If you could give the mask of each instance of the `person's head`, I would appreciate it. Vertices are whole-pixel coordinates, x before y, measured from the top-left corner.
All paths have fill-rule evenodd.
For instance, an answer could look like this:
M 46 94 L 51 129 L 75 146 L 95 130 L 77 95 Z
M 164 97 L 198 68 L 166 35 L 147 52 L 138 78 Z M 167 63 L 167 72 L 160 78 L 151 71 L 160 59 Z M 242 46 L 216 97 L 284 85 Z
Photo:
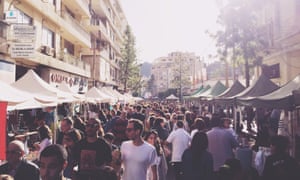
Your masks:
M 141 121 L 137 119 L 130 119 L 127 126 L 126 131 L 127 137 L 132 140 L 137 139 L 135 138 L 140 138 L 142 133 L 143 133 L 144 128 L 143 125 L 142 121 Z
M 19 163 L 22 159 L 24 155 L 24 143 L 22 141 L 16 140 L 12 140 L 8 145 L 6 153 L 6 158 L 7 162 L 11 165 L 15 165 Z
M 63 173 L 63 171 L 67 164 L 67 152 L 65 148 L 61 145 L 57 144 L 53 144 L 48 146 L 40 153 L 39 163 L 40 167 L 40 175 L 42 180 L 58 180 L 62 179 Z
M 176 123 L 176 126 L 179 128 L 183 128 L 184 126 L 184 124 L 182 120 L 178 120 Z
M 116 110 L 115 109 L 111 109 L 113 110 L 110 110 L 110 113 L 112 117 L 116 116 L 117 114 Z
M 171 117 L 171 119 L 174 123 L 175 122 L 179 119 L 177 119 L 177 114 L 175 113 L 173 113 Z
M 75 144 L 76 143 L 82 138 L 80 133 L 79 130 L 73 128 L 73 129 L 70 130 L 64 133 L 63 140 L 63 144 L 66 146 L 64 147 L 68 147 L 72 148 Z
M 73 120 L 69 117 L 65 117 L 65 118 L 61 120 L 60 126 L 61 132 L 65 133 L 66 132 L 73 128 Z
M 45 138 L 51 139 L 52 135 L 51 129 L 46 125 L 42 125 L 44 126 L 41 126 L 38 130 L 40 138 L 40 140 L 47 139 Z
M 177 117 L 178 120 L 180 120 L 184 121 L 185 119 L 185 115 L 183 114 L 178 114 Z
M 146 141 L 150 144 L 155 145 L 155 143 L 158 137 L 158 133 L 154 130 L 152 130 L 150 131 L 145 133 L 144 137 L 145 141 Z
M 96 137 L 98 134 L 100 127 L 100 120 L 95 118 L 90 118 L 87 122 L 85 126 L 85 130 L 87 138 L 88 137 Z
M 221 126 L 223 126 L 225 128 L 230 128 L 231 124 L 232 124 L 232 120 L 230 118 L 224 117 L 222 118 L 221 119 Z
M 170 120 L 171 116 L 171 114 L 169 113 L 165 113 L 164 115 L 167 121 Z
M 107 132 L 103 137 L 109 144 L 113 143 L 113 142 L 115 138 L 114 134 L 110 132 Z
M 272 137 L 271 136 L 270 144 L 271 146 L 271 150 L 272 154 L 281 153 L 286 153 L 288 149 L 289 145 L 289 141 L 288 137 L 280 135 L 276 135 Z
M 164 118 L 160 117 L 156 118 L 156 120 L 154 122 L 154 123 L 153 127 L 156 128 L 163 127 L 164 126 L 164 122 L 165 122 Z
M 204 120 L 201 118 L 197 118 L 193 121 L 195 122 L 192 124 L 193 129 L 198 129 L 200 131 L 206 129 L 206 125 Z
M 144 140 L 147 141 L 147 142 L 155 147 L 157 154 L 158 155 L 162 155 L 162 150 L 163 152 L 161 145 L 160 140 L 158 136 L 158 132 L 155 130 L 151 130 L 147 132 L 146 132 L 144 136 Z
M 136 107 L 136 111 L 139 112 L 141 112 L 142 108 L 142 106 L 141 105 L 137 105 Z

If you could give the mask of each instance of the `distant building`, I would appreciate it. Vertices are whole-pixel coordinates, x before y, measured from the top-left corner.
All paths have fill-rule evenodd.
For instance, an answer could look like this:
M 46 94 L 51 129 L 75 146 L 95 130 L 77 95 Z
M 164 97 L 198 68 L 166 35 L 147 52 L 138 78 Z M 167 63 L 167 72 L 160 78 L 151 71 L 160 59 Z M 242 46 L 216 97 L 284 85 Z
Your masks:
M 194 53 L 172 52 L 166 57 L 160 57 L 155 60 L 152 65 L 152 70 L 151 74 L 153 75 L 154 79 L 154 85 L 156 88 L 152 94 L 156 96 L 159 92 L 163 92 L 169 89 L 178 89 L 182 88 L 183 92 L 188 92 L 198 87 L 195 87 L 201 82 L 207 80 L 203 62 L 201 61 L 200 56 L 196 56 Z

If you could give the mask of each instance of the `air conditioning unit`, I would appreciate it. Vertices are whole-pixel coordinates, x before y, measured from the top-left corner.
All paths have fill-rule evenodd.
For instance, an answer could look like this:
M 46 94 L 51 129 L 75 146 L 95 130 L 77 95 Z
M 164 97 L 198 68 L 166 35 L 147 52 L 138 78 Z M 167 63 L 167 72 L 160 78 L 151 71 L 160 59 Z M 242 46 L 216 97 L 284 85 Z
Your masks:
M 54 49 L 48 46 L 41 46 L 41 53 L 42 53 L 49 56 L 54 56 Z

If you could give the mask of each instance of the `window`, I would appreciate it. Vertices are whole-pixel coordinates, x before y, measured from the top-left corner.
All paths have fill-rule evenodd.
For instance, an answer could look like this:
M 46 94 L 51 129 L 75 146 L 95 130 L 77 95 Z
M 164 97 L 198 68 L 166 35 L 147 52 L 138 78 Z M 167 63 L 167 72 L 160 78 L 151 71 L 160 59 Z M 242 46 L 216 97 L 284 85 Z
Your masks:
M 16 10 L 18 15 L 17 18 L 17 22 L 15 23 L 20 24 L 28 24 L 32 25 L 33 23 L 33 18 L 32 18 L 20 10 L 19 9 L 15 9 L 15 12 Z
M 56 5 L 56 0 L 48 0 L 48 2 L 49 4 Z
M 49 29 L 45 27 L 43 27 L 42 30 L 42 45 L 45 45 L 49 47 L 54 48 L 54 44 L 55 44 L 54 42 L 55 36 L 54 32 L 53 32 Z
M 74 48 L 75 50 L 74 44 L 73 44 L 67 40 L 64 40 L 64 45 L 67 50 L 68 53 L 72 55 L 74 55 Z

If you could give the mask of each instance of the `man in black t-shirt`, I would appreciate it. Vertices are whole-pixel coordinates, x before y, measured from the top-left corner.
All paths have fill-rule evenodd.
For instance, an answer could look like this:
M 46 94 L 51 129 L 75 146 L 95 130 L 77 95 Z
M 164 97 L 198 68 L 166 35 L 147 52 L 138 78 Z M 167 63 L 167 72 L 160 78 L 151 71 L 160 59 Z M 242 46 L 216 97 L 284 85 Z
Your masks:
M 107 165 L 111 162 L 112 158 L 111 152 L 111 148 L 110 147 L 104 139 L 98 136 L 98 132 L 101 125 L 100 124 L 100 120 L 98 119 L 92 118 L 87 121 L 85 130 L 86 134 L 86 138 L 83 139 L 76 144 L 74 148 L 74 158 L 78 164 L 79 169 L 79 173 L 84 172 L 91 172 L 99 170 L 102 166 Z
M 284 179 L 293 180 L 299 180 L 300 178 L 300 169 L 299 165 L 295 159 L 288 154 L 289 141 L 287 137 L 279 135 L 278 135 L 271 137 L 271 155 L 266 158 L 266 161 L 264 166 L 263 175 L 263 180 L 280 180 Z

